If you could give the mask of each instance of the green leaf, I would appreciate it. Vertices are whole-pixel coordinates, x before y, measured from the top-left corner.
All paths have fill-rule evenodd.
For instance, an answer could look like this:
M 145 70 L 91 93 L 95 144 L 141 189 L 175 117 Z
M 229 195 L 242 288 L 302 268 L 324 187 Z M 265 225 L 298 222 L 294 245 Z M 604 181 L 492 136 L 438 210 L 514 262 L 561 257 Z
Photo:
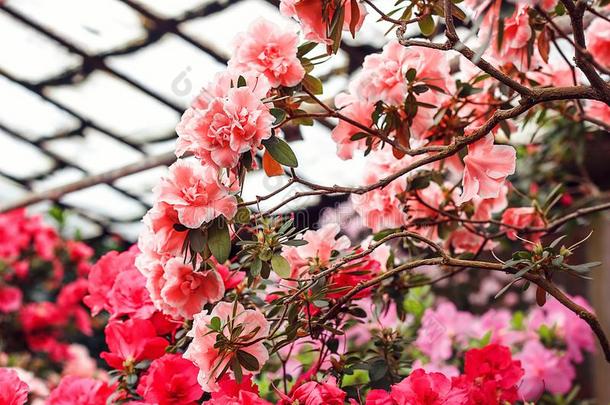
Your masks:
M 237 86 L 238 88 L 247 86 L 246 85 L 246 79 L 242 76 L 240 75 L 237 82 Z
M 206 244 L 206 237 L 203 231 L 199 229 L 193 229 L 189 231 L 189 240 L 191 249 L 199 253 L 203 252 Z
M 309 41 L 300 45 L 297 49 L 297 58 L 300 58 L 304 56 L 316 47 L 318 44 L 314 42 Z
M 257 358 L 251 354 L 243 350 L 237 350 L 237 358 L 242 367 L 249 371 L 256 371 L 260 368 Z
M 369 376 L 372 381 L 378 381 L 384 378 L 388 371 L 389 370 L 387 362 L 381 358 L 377 358 L 370 364 L 369 371 Z
M 283 165 L 290 167 L 298 167 L 298 162 L 296 156 L 288 144 L 284 141 L 276 136 L 272 136 L 262 142 L 266 149 L 270 153 L 274 160 Z
M 221 265 L 229 258 L 231 249 L 231 243 L 228 225 L 224 217 L 221 215 L 214 219 L 210 224 L 208 228 L 208 246 L 212 254 Z
M 405 75 L 406 79 L 410 82 L 412 82 L 415 80 L 417 72 L 416 73 L 416 69 L 412 68 L 409 68 L 406 73 Z
M 275 254 L 271 259 L 271 265 L 273 270 L 276 274 L 282 278 L 286 278 L 290 277 L 291 271 L 290 264 L 285 258 L 278 254 Z
M 276 126 L 283 122 L 286 116 L 286 112 L 282 109 L 278 108 L 271 108 L 270 111 L 271 115 L 274 116 L 275 120 L 272 125 Z
M 321 81 L 321 80 L 314 76 L 307 74 L 303 79 L 302 83 L 305 88 L 312 93 L 316 95 L 322 94 L 323 92 L 323 85 Z
M 434 33 L 435 29 L 435 23 L 433 18 L 431 15 L 427 15 L 427 16 L 420 20 L 418 22 L 419 27 L 423 35 L 427 36 L 431 36 Z
M 290 246 L 303 246 L 308 244 L 309 243 L 305 240 L 301 239 L 293 239 L 285 242 L 282 242 L 283 245 Z
M 221 321 L 219 317 L 215 316 L 210 320 L 210 328 L 216 331 L 220 331 L 221 327 Z
M 352 141 L 355 141 L 366 138 L 370 135 L 369 134 L 364 132 L 358 132 L 356 133 L 350 137 L 351 142 Z

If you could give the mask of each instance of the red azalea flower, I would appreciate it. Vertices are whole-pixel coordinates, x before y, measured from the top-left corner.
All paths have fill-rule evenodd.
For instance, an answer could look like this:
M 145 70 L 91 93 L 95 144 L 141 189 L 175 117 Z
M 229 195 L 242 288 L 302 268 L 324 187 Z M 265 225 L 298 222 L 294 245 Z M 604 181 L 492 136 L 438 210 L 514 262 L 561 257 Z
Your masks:
M 185 359 L 180 355 L 176 354 L 166 354 L 152 362 L 146 374 L 142 377 L 137 389 L 138 394 L 140 394 L 145 402 L 154 403 L 160 405 L 194 405 L 199 398 L 203 395 L 203 391 L 197 381 L 198 368 L 191 362 Z
M 124 322 L 120 321 L 112 321 L 105 327 L 106 342 L 110 351 L 101 353 L 101 357 L 113 368 L 122 370 L 127 366 L 143 360 L 150 360 L 155 359 L 163 355 L 168 344 L 168 341 L 161 337 L 157 336 L 156 331 L 152 322 L 147 320 L 131 319 Z

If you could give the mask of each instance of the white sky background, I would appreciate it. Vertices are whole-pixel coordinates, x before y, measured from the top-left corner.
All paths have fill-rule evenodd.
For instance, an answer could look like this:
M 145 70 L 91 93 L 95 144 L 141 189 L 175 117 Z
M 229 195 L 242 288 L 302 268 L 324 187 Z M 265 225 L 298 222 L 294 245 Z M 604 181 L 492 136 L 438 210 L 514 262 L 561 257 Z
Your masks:
M 174 139 L 168 139 L 180 117 L 180 113 L 156 100 L 115 75 L 97 69 L 74 84 L 47 86 L 44 90 L 45 99 L 9 79 L 5 75 L 32 84 L 54 78 L 81 65 L 83 58 L 32 28 L 0 8 L 0 141 L 0 204 L 15 200 L 29 191 L 12 179 L 23 181 L 34 190 L 39 191 L 69 183 L 88 175 L 113 169 L 138 161 L 144 157 L 170 151 L 174 148 Z M 119 0 L 7 0 L 5 6 L 35 22 L 88 55 L 111 52 L 145 40 L 146 32 L 141 15 Z M 115 72 L 184 109 L 203 84 L 225 66 L 216 59 L 175 34 L 168 33 L 157 41 L 134 52 L 107 58 L 105 62 Z M 73 227 L 79 228 L 85 237 L 95 236 L 101 229 L 86 217 L 110 224 L 110 229 L 133 241 L 139 230 L 139 224 L 130 220 L 141 218 L 147 207 L 105 184 L 66 195 L 60 202 L 74 207 L 86 216 L 73 215 Z M 279 10 L 263 0 L 244 0 L 239 2 L 218 1 L 227 8 L 208 16 L 194 18 L 180 25 L 179 30 L 222 57 L 229 57 L 231 38 L 261 15 L 283 26 L 295 23 L 278 14 Z M 304 140 L 292 143 L 300 162 L 299 173 L 308 179 L 325 184 L 357 185 L 364 171 L 362 158 L 346 162 L 337 158 L 329 129 L 317 124 L 303 130 Z M 195 9 L 216 2 L 209 0 L 135 0 L 139 4 L 160 18 L 178 18 Z M 150 203 L 152 199 L 150 190 L 164 173 L 164 168 L 156 168 L 116 181 L 113 186 Z M 266 194 L 286 180 L 266 178 L 263 174 L 254 172 L 247 178 L 244 199 L 251 199 L 258 194 Z M 352 44 L 366 43 L 381 46 L 387 39 L 382 36 L 386 27 L 369 18 L 358 40 L 347 40 Z M 315 73 L 322 74 L 347 63 L 347 56 L 342 52 L 328 63 L 317 68 Z M 347 77 L 340 77 L 327 84 L 324 97 L 328 98 L 345 88 Z M 317 203 L 317 198 L 298 200 L 286 209 L 293 209 Z M 262 210 L 275 204 L 295 190 L 290 190 L 260 205 Z M 70 113 L 77 113 L 101 129 L 79 127 L 81 122 Z M 56 158 L 68 163 L 68 167 L 57 168 Z M 38 204 L 33 210 L 45 210 L 49 204 Z M 119 139 L 112 139 L 104 130 L 116 134 Z M 144 153 L 130 146 L 139 145 Z

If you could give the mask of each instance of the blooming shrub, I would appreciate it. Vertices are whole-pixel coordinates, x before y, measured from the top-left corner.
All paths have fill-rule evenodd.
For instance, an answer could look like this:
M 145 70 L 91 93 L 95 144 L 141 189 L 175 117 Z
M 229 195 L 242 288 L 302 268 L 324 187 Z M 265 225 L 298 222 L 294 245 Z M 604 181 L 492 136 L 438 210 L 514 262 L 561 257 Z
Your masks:
M 609 340 L 585 299 L 567 294 L 555 283 L 559 277 L 581 277 L 599 263 L 580 263 L 576 250 L 585 241 L 563 228 L 572 221 L 608 208 L 607 202 L 574 210 L 575 200 L 594 201 L 600 194 L 588 175 L 568 173 L 573 166 L 585 171 L 577 146 L 606 126 L 610 97 L 606 27 L 600 4 L 560 2 L 397 1 L 393 10 L 383 10 L 370 0 L 281 0 L 279 10 L 299 23 L 299 31 L 260 19 L 237 36 L 227 70 L 216 75 L 195 98 L 177 126 L 176 161 L 154 189 L 154 204 L 145 216 L 138 244 L 123 252 L 108 252 L 90 268 L 91 249 L 81 243 L 62 240 L 55 231 L 20 210 L 0 216 L 0 312 L 7 315 L 11 342 L 25 346 L 3 346 L 2 365 L 21 365 L 10 357 L 23 350 L 43 354 L 65 373 L 62 379 L 48 377 L 37 394 L 37 379 L 20 368 L 0 368 L 0 388 L 10 404 L 43 397 L 47 403 L 204 404 L 500 404 L 524 402 L 566 403 L 577 394 L 578 365 L 598 346 L 610 361 Z M 364 158 L 366 174 L 358 186 L 317 184 L 300 175 L 299 159 L 282 134 L 317 120 L 331 126 L 339 159 Z M 332 100 L 328 100 L 316 67 L 339 52 L 344 34 L 357 38 L 377 16 L 397 34 L 380 51 L 365 55 L 361 68 Z M 276 212 L 301 196 L 349 195 L 344 205 L 361 226 L 329 221 L 309 230 L 294 216 Z M 70 344 L 77 330 L 83 336 L 94 332 L 85 305 L 102 329 L 106 346 L 99 356 L 108 373 L 98 371 L 83 347 Z M 252 201 L 243 200 L 243 186 L 258 167 L 269 177 L 288 176 L 288 184 Z M 487 274 L 468 298 L 476 308 L 468 312 L 434 291 L 450 284 L 471 289 L 470 273 Z M 24 280 L 39 270 L 48 281 L 44 300 Z M 263 210 L 261 204 L 293 186 L 306 188 Z M 555 41 L 567 35 L 575 53 L 574 67 Z M 462 42 L 455 25 L 472 26 L 472 44 Z M 560 17 L 571 23 L 570 35 L 556 27 Z M 407 28 L 417 24 L 417 38 L 407 37 Z M 594 18 L 585 28 L 583 14 Z

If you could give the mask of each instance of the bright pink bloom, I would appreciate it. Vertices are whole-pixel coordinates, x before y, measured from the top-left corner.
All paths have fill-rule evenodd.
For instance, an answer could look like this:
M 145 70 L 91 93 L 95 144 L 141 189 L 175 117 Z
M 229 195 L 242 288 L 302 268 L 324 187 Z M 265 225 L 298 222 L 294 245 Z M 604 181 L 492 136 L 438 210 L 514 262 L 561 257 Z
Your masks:
M 219 318 L 222 326 L 221 332 L 227 340 L 239 339 L 242 343 L 257 342 L 244 346 L 240 349 L 252 355 L 258 360 L 259 368 L 263 366 L 269 356 L 262 340 L 256 341 L 268 335 L 269 325 L 264 315 L 257 310 L 246 309 L 238 302 L 234 310 L 234 304 L 226 302 L 220 302 L 214 308 L 209 315 L 201 313 L 195 315 L 192 329 L 187 334 L 193 339 L 183 357 L 192 361 L 199 369 L 198 380 L 204 391 L 215 392 L 219 391 L 218 378 L 221 372 L 236 354 L 232 352 L 223 352 L 215 346 L 218 333 L 208 328 L 213 317 Z M 244 326 L 239 336 L 231 337 L 227 325 L 230 319 L 234 325 Z M 243 375 L 252 374 L 250 370 L 242 369 Z M 232 375 L 232 371 L 227 372 Z
M 94 249 L 85 243 L 78 241 L 71 240 L 66 242 L 66 248 L 71 260 L 75 262 L 79 262 L 89 260 L 94 254 Z
M 149 293 L 146 287 L 146 279 L 135 267 L 123 271 L 117 275 L 114 285 L 108 295 L 108 303 L 109 305 L 108 312 L 112 314 L 112 320 L 121 316 L 127 316 L 132 318 L 149 319 L 155 311 L 155 309 Z
M 515 172 L 516 152 L 512 146 L 506 145 L 494 145 L 494 136 L 490 134 L 468 146 L 468 154 L 464 159 L 465 166 L 463 180 L 463 189 L 462 194 L 458 199 L 457 203 L 461 204 L 472 199 L 477 195 L 482 198 L 497 198 L 507 177 Z
M 0 368 L 0 403 L 4 405 L 23 405 L 27 401 L 29 389 L 28 385 L 19 378 L 16 371 L 6 368 Z
M 18 209 L 6 213 L 0 214 L 0 259 L 11 261 L 17 258 L 23 249 L 27 247 L 30 241 L 30 236 L 28 232 L 24 232 L 24 227 L 27 220 L 25 209 Z
M 601 18 L 596 18 L 589 26 L 586 31 L 587 49 L 592 55 L 598 63 L 607 68 L 610 68 L 610 23 Z
M 279 405 L 286 405 L 296 403 L 306 405 L 316 405 L 320 404 L 331 405 L 343 405 L 345 401 L 346 393 L 337 386 L 336 381 L 334 377 L 328 377 L 325 382 L 310 381 L 303 384 L 294 389 L 289 397 L 282 395 L 282 399 L 279 403 Z
M 519 386 L 519 393 L 521 398 L 528 401 L 537 401 L 544 391 L 554 394 L 565 394 L 569 392 L 572 387 L 572 382 L 575 376 L 575 371 L 570 362 L 568 357 L 564 356 L 544 347 L 538 340 L 531 340 L 526 342 L 521 352 L 514 357 L 521 361 L 525 374 Z
M 243 281 L 245 277 L 245 273 L 243 271 L 235 270 L 231 269 L 227 266 L 219 264 L 215 264 L 215 269 L 223 280 L 225 290 L 233 289 L 237 286 Z
M 114 391 L 114 387 L 102 381 L 95 380 L 90 378 L 82 378 L 74 376 L 67 376 L 61 380 L 60 384 L 52 391 L 46 403 L 48 405 L 106 405 Z
M 366 405 L 395 405 L 395 401 L 390 397 L 390 393 L 384 390 L 380 389 L 374 389 L 370 390 L 366 398 Z
M 179 258 L 174 258 L 167 261 L 163 267 L 164 271 L 163 277 L 164 281 L 160 294 L 164 304 L 164 308 L 165 312 L 171 315 L 192 319 L 194 315 L 202 311 L 204 304 L 211 303 L 221 300 L 224 295 L 225 290 L 223 281 L 218 272 L 213 269 L 209 269 L 205 271 L 194 271 L 190 263 L 185 264 L 183 259 Z
M 416 369 L 407 378 L 392 387 L 390 395 L 396 405 L 464 405 L 466 398 L 466 392 L 460 389 L 453 388 L 451 382 L 447 377 L 440 373 L 427 373 L 421 369 Z
M 0 285 L 0 313 L 8 313 L 17 311 L 21 307 L 22 303 L 23 294 L 19 288 L 5 285 L 3 286 Z
M 333 41 L 327 34 L 327 23 L 324 19 L 324 15 L 327 15 L 328 21 L 331 21 L 336 11 L 336 2 L 332 1 L 318 0 L 281 0 L 280 5 L 280 12 L 286 16 L 296 18 L 301 24 L 306 39 L 316 42 L 331 45 Z M 352 19 L 351 7 L 348 3 L 344 8 L 345 14 L 343 29 L 349 30 Z M 366 9 L 362 3 L 358 3 L 359 11 L 359 18 L 356 24 L 356 31 L 360 29 L 366 15 Z
M 210 400 L 204 402 L 205 405 L 271 405 L 271 403 L 259 397 L 258 386 L 252 382 L 252 375 L 247 375 L 243 377 L 241 384 L 238 384 L 235 380 L 230 378 L 226 374 L 219 380 L 218 384 L 220 388 L 218 392 L 212 392 Z
M 106 342 L 110 351 L 101 353 L 101 356 L 112 368 L 121 370 L 129 364 L 135 364 L 143 360 L 150 360 L 155 359 L 163 355 L 168 344 L 167 340 L 157 336 L 154 326 L 150 320 L 130 319 L 126 321 L 112 321 L 106 326 L 105 330 Z
M 511 228 L 505 227 L 507 237 L 512 240 L 516 240 L 518 231 L 512 227 L 520 229 L 531 227 L 532 228 L 544 227 L 545 223 L 544 222 L 534 207 L 520 207 L 516 208 L 509 208 L 505 210 L 502 216 L 502 223 L 512 226 Z M 528 233 L 525 237 L 533 241 L 538 241 L 542 233 L 538 232 L 536 233 Z
M 284 86 L 289 87 L 296 86 L 304 77 L 305 71 L 296 55 L 299 41 L 298 35 L 290 29 L 283 30 L 271 22 L 261 18 L 251 24 L 247 32 L 238 34 L 234 40 L 234 50 L 233 57 L 228 61 L 229 68 L 240 72 L 255 71 L 265 75 L 272 87 Z
M 356 121 L 368 128 L 373 127 L 372 119 L 372 115 L 374 108 L 374 104 L 363 100 L 358 99 L 358 97 L 344 93 L 340 93 L 335 98 L 335 103 L 336 107 L 341 109 L 341 113 L 345 116 Z M 332 138 L 337 144 L 337 155 L 344 160 L 351 159 L 355 149 L 366 150 L 366 139 L 352 140 L 352 136 L 363 131 L 359 128 L 350 124 L 343 120 L 339 120 L 337 126 L 333 129 L 331 134 Z
M 261 142 L 271 136 L 271 127 L 275 119 L 269 112 L 269 107 L 261 101 L 269 88 L 268 82 L 264 76 L 256 77 L 244 75 L 247 85 L 243 87 L 236 87 L 239 80 L 237 75 L 223 74 L 216 77 L 216 82 L 209 89 L 205 89 L 195 101 L 192 107 L 185 111 L 181 120 L 176 129 L 179 136 L 176 149 L 177 156 L 181 156 L 190 151 L 209 166 L 220 168 L 232 168 L 236 166 L 242 154 L 248 152 L 253 152 L 261 146 Z M 219 88 L 224 84 L 226 88 Z
M 163 179 L 155 189 L 156 196 L 159 201 L 169 204 L 176 210 L 180 223 L 186 227 L 195 229 L 221 215 L 228 219 L 234 218 L 237 208 L 236 198 L 228 194 L 227 188 L 222 185 L 218 179 L 218 173 L 214 168 L 202 166 L 199 162 L 179 160 L 169 167 L 169 176 Z
M 84 298 L 84 302 L 90 307 L 94 316 L 102 310 L 106 310 L 115 318 L 126 315 L 133 318 L 148 319 L 155 310 L 145 285 L 146 279 L 138 270 L 135 265 L 135 260 L 139 253 L 138 247 L 134 246 L 127 251 L 120 253 L 113 251 L 106 254 L 92 267 L 89 276 L 89 295 Z
M 145 375 L 143 375 L 137 388 L 137 392 L 143 398 L 144 402 L 153 403 L 159 405 L 195 405 L 204 393 L 197 381 L 197 369 L 190 361 L 183 359 L 181 355 L 177 354 L 166 354 L 152 362 Z

